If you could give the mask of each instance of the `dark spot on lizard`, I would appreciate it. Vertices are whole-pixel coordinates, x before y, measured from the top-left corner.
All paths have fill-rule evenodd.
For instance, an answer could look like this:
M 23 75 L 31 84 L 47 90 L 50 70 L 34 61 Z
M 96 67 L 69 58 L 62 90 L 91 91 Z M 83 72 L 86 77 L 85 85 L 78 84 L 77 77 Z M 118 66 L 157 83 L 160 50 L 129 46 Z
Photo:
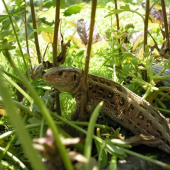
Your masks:
M 156 113 L 151 112 L 150 114 L 154 117 L 156 117 L 155 114 Z
M 122 87 L 120 85 L 116 85 L 116 89 L 121 92 L 122 92 Z
M 145 131 L 149 134 L 151 134 L 151 132 L 147 130 Z
M 143 104 L 139 104 L 140 107 L 146 110 L 146 108 Z
M 133 127 L 136 129 L 139 127 L 136 125 Z
M 104 88 L 100 87 L 99 91 L 97 92 L 100 94 L 102 94 L 104 92 Z
M 104 80 L 106 79 L 100 78 L 99 77 L 99 81 L 104 84 L 105 81 Z
M 164 138 L 162 138 L 162 140 L 165 144 L 166 143 L 166 139 Z
M 166 143 L 169 147 L 170 145 L 170 143 L 167 139 Z
M 126 114 L 126 110 L 125 109 L 121 112 L 124 114 Z
M 93 88 L 93 87 L 90 83 L 89 85 L 89 90 L 92 90 Z
M 131 103 L 127 110 L 128 112 L 132 112 L 134 109 L 134 107 Z
M 110 91 L 109 92 L 109 93 L 107 97 L 110 98 L 112 98 L 114 95 L 114 93 Z
M 153 125 L 151 124 L 153 124 L 151 120 L 147 120 L 146 123 L 147 128 L 148 127 Z
M 132 119 L 128 119 L 128 123 L 131 124 L 132 124 Z
M 114 105 L 115 105 L 115 102 L 113 101 L 109 102 Z
M 158 122 L 160 125 L 164 124 L 164 119 L 160 118 Z
M 167 134 L 170 135 L 169 132 L 169 128 L 167 128 L 166 131 Z
M 97 81 L 97 79 L 94 75 L 92 78 L 92 80 Z
M 106 85 L 111 86 L 111 83 L 107 81 L 106 84 Z
M 125 103 L 125 99 L 122 97 L 119 102 L 120 106 L 123 106 Z
M 115 102 L 113 101 L 111 101 L 110 104 L 114 109 L 115 106 Z
M 137 123 L 138 128 L 140 125 L 140 123 Z
M 96 94 L 96 90 L 95 90 L 91 92 L 94 94 Z
M 142 111 L 140 111 L 137 116 L 136 118 L 139 118 L 140 120 L 144 120 L 145 118 Z
M 156 130 L 160 136 L 162 136 L 162 132 L 158 130 Z

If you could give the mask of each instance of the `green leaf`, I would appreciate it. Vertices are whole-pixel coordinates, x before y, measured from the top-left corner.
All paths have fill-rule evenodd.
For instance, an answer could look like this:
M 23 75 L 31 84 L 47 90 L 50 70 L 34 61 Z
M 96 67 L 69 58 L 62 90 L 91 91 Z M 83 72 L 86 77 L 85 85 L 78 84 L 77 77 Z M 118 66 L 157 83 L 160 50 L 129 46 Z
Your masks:
M 14 36 L 10 35 L 4 38 L 9 42 L 7 43 L 14 41 L 16 41 L 16 38 Z
M 55 18 L 53 17 L 55 17 L 54 13 L 55 15 L 55 8 L 54 7 L 50 7 L 47 11 L 43 12 L 45 11 L 41 12 L 39 12 L 36 14 L 40 17 L 38 18 L 45 18 L 46 21 L 50 23 L 55 21 L 54 20 Z
M 84 169 L 87 170 L 88 170 L 90 166 L 89 162 L 90 163 L 91 152 L 92 146 L 92 141 L 95 125 L 95 123 L 99 114 L 99 112 L 101 108 L 103 105 L 103 101 L 99 103 L 95 109 L 91 117 L 89 124 L 86 138 L 85 143 L 84 151 L 84 155 L 87 159 L 89 161 L 85 164 L 84 165 Z
M 22 0 L 15 0 L 15 4 L 16 4 L 18 8 L 24 8 L 25 4 L 26 3 Z
M 80 13 L 80 12 L 83 8 L 85 4 L 81 4 L 79 5 L 74 5 L 70 6 L 65 10 L 64 15 L 65 16 L 72 16 L 70 15 L 75 14 Z
M 131 148 L 131 145 L 126 141 L 125 141 L 118 139 L 112 139 L 107 141 L 110 143 L 115 144 L 119 146 L 130 148 Z
M 32 26 L 28 23 L 27 24 L 27 34 L 29 37 L 30 38 L 34 38 L 34 35 L 32 34 L 33 30 Z M 19 30 L 18 36 L 20 37 L 18 38 L 25 38 L 25 25 L 22 25 Z
M 44 24 L 43 24 L 35 31 L 39 32 L 43 31 L 41 32 L 52 33 L 54 32 L 54 28 L 48 25 Z
M 119 8 L 125 11 L 130 11 L 131 10 L 128 4 L 124 5 L 126 6 L 122 6 Z
M 43 7 L 48 8 L 52 7 L 51 6 L 55 7 L 56 5 L 56 0 L 49 0 L 43 3 Z M 65 8 L 65 0 L 60 0 L 60 8 Z
M 0 23 L 5 20 L 8 16 L 9 15 L 0 15 Z
M 116 170 L 117 168 L 117 158 L 114 154 L 111 158 L 109 166 L 109 170 L 115 169 Z
M 117 14 L 124 12 L 124 11 L 120 9 L 121 10 L 114 10 L 107 15 L 104 17 L 106 17 Z
M 15 46 L 11 46 L 5 38 L 3 42 L 2 43 L 1 45 L 0 43 L 0 50 L 11 50 L 17 48 Z
M 125 157 L 126 155 L 124 151 L 122 150 L 121 149 L 121 148 L 110 143 L 107 143 L 106 146 L 108 152 L 112 155 L 116 154 L 117 156 L 121 157 Z

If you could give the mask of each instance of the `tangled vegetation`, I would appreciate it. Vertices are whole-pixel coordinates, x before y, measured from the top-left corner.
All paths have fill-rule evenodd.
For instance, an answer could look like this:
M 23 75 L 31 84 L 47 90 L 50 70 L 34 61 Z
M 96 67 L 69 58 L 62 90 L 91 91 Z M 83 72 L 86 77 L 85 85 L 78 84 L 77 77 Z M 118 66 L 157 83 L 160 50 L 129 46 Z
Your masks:
M 72 5 L 70 0 L 66 5 L 64 0 L 59 0 L 53 1 L 49 0 L 39 1 L 11 0 L 10 4 L 6 4 L 4 0 L 2 0 L 6 12 L 0 15 L 0 109 L 0 169 L 47 169 L 51 170 L 56 169 L 91 169 L 96 166 L 99 169 L 125 169 L 129 164 L 131 168 L 140 168 L 140 165 L 134 165 L 130 162 L 142 160 L 146 168 L 156 169 L 165 168 L 170 169 L 170 161 L 163 156 L 161 151 L 151 148 L 145 146 L 132 148 L 127 141 L 121 140 L 133 135 L 128 131 L 115 122 L 111 122 L 101 114 L 98 116 L 101 107 L 100 103 L 95 109 L 90 120 L 80 121 L 70 121 L 70 118 L 75 108 L 75 101 L 68 93 L 61 93 L 51 90 L 50 86 L 41 79 L 45 71 L 55 66 L 75 67 L 81 70 L 85 70 L 85 74 L 89 73 L 110 79 L 126 87 L 148 101 L 158 110 L 167 117 L 170 113 L 170 98 L 169 94 L 170 90 L 170 64 L 169 60 L 170 56 L 170 45 L 169 41 L 170 21 L 170 14 L 167 7 L 167 2 L 163 0 L 151 3 L 149 0 L 144 1 L 139 4 L 129 1 L 129 3 L 122 2 L 98 1 L 95 0 Z M 70 136 L 68 129 L 76 136 L 80 136 L 86 142 L 80 141 L 80 138 Z M 122 166 L 121 160 L 127 159 L 127 165 Z M 86 133 L 86 138 L 82 135 Z

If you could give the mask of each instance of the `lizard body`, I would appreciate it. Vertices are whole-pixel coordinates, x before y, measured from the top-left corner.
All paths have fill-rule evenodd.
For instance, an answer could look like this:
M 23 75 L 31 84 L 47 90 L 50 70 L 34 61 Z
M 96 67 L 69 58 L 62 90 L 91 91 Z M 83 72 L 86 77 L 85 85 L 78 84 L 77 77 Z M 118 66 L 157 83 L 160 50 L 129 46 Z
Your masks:
M 89 73 L 87 82 L 88 82 L 87 98 L 88 98 L 87 104 L 93 106 L 97 106 L 100 101 L 104 101 L 103 108 L 102 106 L 102 111 L 113 120 L 117 122 L 131 131 L 138 137 L 138 144 L 145 144 L 150 146 L 157 147 L 162 150 L 167 151 L 165 152 L 170 153 L 170 128 L 166 118 L 149 103 L 145 100 L 128 89 L 113 81 L 98 76 L 90 75 Z M 77 104 L 79 104 L 80 96 L 78 89 L 82 77 L 82 73 L 79 69 L 68 67 L 55 67 L 43 75 L 43 79 L 48 83 L 61 92 L 67 92 L 71 93 L 73 97 L 75 97 Z

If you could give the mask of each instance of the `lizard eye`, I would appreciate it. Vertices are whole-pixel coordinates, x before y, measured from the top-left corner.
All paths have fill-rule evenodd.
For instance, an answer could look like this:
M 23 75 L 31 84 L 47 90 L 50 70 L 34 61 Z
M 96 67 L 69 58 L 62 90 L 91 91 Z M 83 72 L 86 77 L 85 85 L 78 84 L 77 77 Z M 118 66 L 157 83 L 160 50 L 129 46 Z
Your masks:
M 57 75 L 62 76 L 63 72 L 61 71 L 57 73 L 59 74 Z
M 75 82 L 76 78 L 76 74 L 74 74 L 73 79 Z

